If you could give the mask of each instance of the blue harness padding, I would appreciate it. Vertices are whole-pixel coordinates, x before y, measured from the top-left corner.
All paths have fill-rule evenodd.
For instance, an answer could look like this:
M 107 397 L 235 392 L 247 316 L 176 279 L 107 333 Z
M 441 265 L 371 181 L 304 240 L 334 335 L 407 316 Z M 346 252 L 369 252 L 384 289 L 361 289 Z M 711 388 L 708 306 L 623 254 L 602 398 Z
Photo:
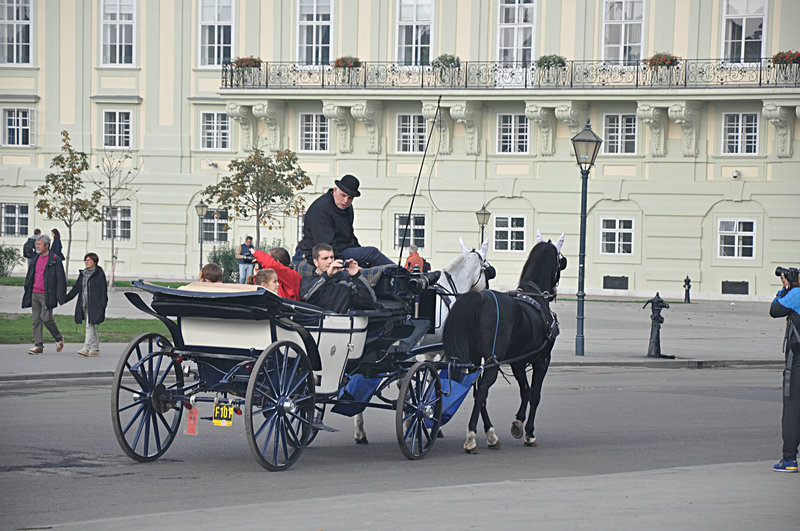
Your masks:
M 360 374 L 357 374 L 352 376 L 346 385 L 339 391 L 339 399 L 358 402 L 361 404 L 352 404 L 336 403 L 331 411 L 335 413 L 347 416 L 353 416 L 364 411 L 373 394 L 382 381 L 382 378 L 368 378 Z
M 455 414 L 467 395 L 472 385 L 481 374 L 480 370 L 470 373 L 462 374 L 444 369 L 439 372 L 441 383 L 443 396 L 441 425 L 446 424 Z M 431 428 L 433 424 L 430 419 L 426 419 L 425 423 L 428 428 Z M 448 371 L 453 378 L 448 378 Z

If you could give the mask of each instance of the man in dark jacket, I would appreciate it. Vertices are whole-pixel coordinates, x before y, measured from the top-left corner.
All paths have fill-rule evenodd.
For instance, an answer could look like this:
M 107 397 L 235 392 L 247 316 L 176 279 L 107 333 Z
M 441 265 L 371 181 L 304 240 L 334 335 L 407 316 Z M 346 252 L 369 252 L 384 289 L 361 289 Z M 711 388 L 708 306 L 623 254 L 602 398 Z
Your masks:
M 769 314 L 773 317 L 786 317 L 787 321 L 786 333 L 784 341 L 785 357 L 783 388 L 782 436 L 783 440 L 782 459 L 772 468 L 777 472 L 798 472 L 797 456 L 800 443 L 800 284 L 798 284 L 797 269 L 793 269 L 788 271 L 791 278 L 787 279 L 786 274 L 782 272 L 781 277 L 783 287 L 778 293 L 772 303 Z
M 344 260 L 353 259 L 362 267 L 370 267 L 394 263 L 375 247 L 362 247 L 355 236 L 353 228 L 354 211 L 352 205 L 353 199 L 360 196 L 358 178 L 348 174 L 335 182 L 335 187 L 314 201 L 305 213 L 303 228 L 303 237 L 299 243 L 293 261 L 296 265 L 304 257 L 310 264 L 313 259 L 311 253 L 313 247 L 319 243 L 326 243 L 333 247 L 336 257 Z
M 367 281 L 361 274 L 357 263 L 352 259 L 345 261 L 334 258 L 333 248 L 329 244 L 322 243 L 314 246 L 312 258 L 316 267 L 313 276 L 302 278 L 300 289 L 300 299 L 323 308 L 331 310 L 337 313 L 344 313 L 350 309 L 373 309 L 377 307 L 375 294 Z
M 33 233 L 33 236 L 29 238 L 26 242 L 23 247 L 23 256 L 30 261 L 32 259 L 38 256 L 36 250 L 36 239 L 41 233 L 40 229 L 36 228 Z
M 27 352 L 33 355 L 43 353 L 43 347 L 42 324 L 46 327 L 57 343 L 56 351 L 60 352 L 63 348 L 63 336 L 60 332 L 53 318 L 52 311 L 57 305 L 65 303 L 66 291 L 66 278 L 61 259 L 50 253 L 50 238 L 46 235 L 39 235 L 36 241 L 37 258 L 30 260 L 25 282 L 22 303 L 22 308 L 32 307 L 33 323 L 34 347 Z

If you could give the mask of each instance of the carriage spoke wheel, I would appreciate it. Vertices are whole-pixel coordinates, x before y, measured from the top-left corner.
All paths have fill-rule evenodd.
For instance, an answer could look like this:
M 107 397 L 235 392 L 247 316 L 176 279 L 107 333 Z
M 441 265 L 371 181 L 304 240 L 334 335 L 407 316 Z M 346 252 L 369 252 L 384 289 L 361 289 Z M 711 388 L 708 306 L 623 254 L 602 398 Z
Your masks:
M 404 377 L 400 388 L 396 411 L 396 430 L 397 438 L 401 451 L 407 458 L 413 460 L 422 458 L 429 452 L 436 440 L 442 417 L 442 397 L 441 382 L 435 367 L 429 362 L 423 361 L 415 364 Z
M 296 462 L 303 450 L 309 443 L 312 431 L 312 423 L 316 412 L 315 405 L 314 377 L 309 359 L 301 347 L 290 341 L 277 341 L 262 352 L 254 366 L 247 387 L 245 406 L 245 427 L 250 447 L 260 465 L 271 471 L 285 470 Z
M 157 459 L 164 454 L 174 440 L 180 425 L 183 409 L 183 403 L 170 398 L 183 390 L 184 380 L 181 368 L 168 353 L 171 348 L 171 342 L 161 334 L 147 333 L 139 336 L 130 342 L 121 356 L 114 373 L 111 404 L 112 422 L 116 437 L 124 452 L 134 460 L 145 462 Z

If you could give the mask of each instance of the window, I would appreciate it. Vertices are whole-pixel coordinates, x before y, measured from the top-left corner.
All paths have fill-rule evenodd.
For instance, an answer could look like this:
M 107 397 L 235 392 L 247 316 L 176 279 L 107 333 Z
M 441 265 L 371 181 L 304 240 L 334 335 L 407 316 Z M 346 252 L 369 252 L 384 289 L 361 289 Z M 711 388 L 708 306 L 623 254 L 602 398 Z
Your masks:
M 103 136 L 103 146 L 111 148 L 127 148 L 131 147 L 131 111 L 104 111 Z
M 0 0 L 0 64 L 17 64 L 26 65 L 31 63 L 31 32 L 32 28 L 31 19 L 32 12 L 31 0 Z
M 525 218 L 521 216 L 495 216 L 494 221 L 494 249 L 500 251 L 525 251 Z
M 327 152 L 329 149 L 329 123 L 326 117 L 320 113 L 300 113 L 300 151 L 306 151 Z
M 533 0 L 501 0 L 499 8 L 498 49 L 498 57 L 504 66 L 513 66 L 520 63 L 527 65 L 531 63 L 533 58 L 535 4 Z
M 209 209 L 202 221 L 202 236 L 204 242 L 228 242 L 228 215 L 226 210 L 215 210 Z
M 751 259 L 755 257 L 755 220 L 748 220 L 719 219 L 719 241 L 718 258 L 744 258 Z
M 102 0 L 102 65 L 133 65 L 134 40 L 135 5 L 135 0 Z
M 609 154 L 636 154 L 637 127 L 637 118 L 635 114 L 608 114 L 604 116 L 604 153 Z
M 498 153 L 522 153 L 527 154 L 529 150 L 529 124 L 527 118 L 524 114 L 499 114 L 498 117 L 497 149 Z
M 761 61 L 763 46 L 763 35 L 765 16 L 765 0 L 724 0 L 724 27 L 723 56 L 726 61 L 739 63 L 744 62 L 752 62 L 757 63 Z
M 33 122 L 34 115 L 34 111 L 30 109 L 3 109 L 3 124 L 2 143 L 6 146 L 31 146 L 35 145 Z
M 103 208 L 103 229 L 102 240 L 109 240 L 113 239 L 118 240 L 131 240 L 131 207 L 113 207 L 109 210 L 107 206 Z
M 331 31 L 332 9 L 330 0 L 298 0 L 298 61 L 307 65 L 324 65 L 331 62 L 330 52 L 331 48 Z
M 423 115 L 419 114 L 401 114 L 397 116 L 397 151 L 401 153 L 415 153 L 424 151 L 425 144 L 427 133 L 427 123 Z
M 428 65 L 430 61 L 431 35 L 433 12 L 431 0 L 398 0 L 398 15 L 397 30 L 398 36 L 397 59 L 400 64 L 407 65 Z
M 226 150 L 230 148 L 230 117 L 224 112 L 203 112 L 201 115 L 202 131 L 202 149 Z
M 232 0 L 200 0 L 200 66 L 207 66 L 219 65 L 231 60 L 232 56 L 233 9 Z
M 603 59 L 611 63 L 634 66 L 638 64 L 642 56 L 643 14 L 644 7 L 643 0 L 605 0 L 604 5 L 603 38 Z
M 26 236 L 28 232 L 28 204 L 1 203 L 0 205 L 1 217 L 0 222 L 2 225 L 0 232 L 3 236 Z
M 758 154 L 758 113 L 725 113 L 723 116 L 723 139 L 722 154 Z
M 409 245 L 413 244 L 422 249 L 425 247 L 425 214 L 412 214 L 409 221 L 409 216 L 406 214 L 395 214 L 394 229 L 394 247 L 399 250 L 402 245 L 407 249 Z
M 602 218 L 601 223 L 601 254 L 632 254 L 633 250 L 633 219 Z

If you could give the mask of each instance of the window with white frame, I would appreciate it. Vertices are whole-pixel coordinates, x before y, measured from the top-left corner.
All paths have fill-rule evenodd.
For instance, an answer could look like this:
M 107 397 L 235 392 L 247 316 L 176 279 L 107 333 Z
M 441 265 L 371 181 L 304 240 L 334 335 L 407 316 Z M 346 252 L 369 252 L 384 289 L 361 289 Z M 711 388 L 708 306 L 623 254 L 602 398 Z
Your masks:
M 427 122 L 422 114 L 399 114 L 397 117 L 397 152 L 402 153 L 415 153 L 424 151 L 427 133 Z
M 321 113 L 301 113 L 299 117 L 300 119 L 300 151 L 325 152 L 329 151 L 329 123 L 327 118 Z
M 132 115 L 131 111 L 104 111 L 103 116 L 103 147 L 114 148 L 127 148 L 131 147 L 131 127 Z
M 603 59 L 610 63 L 626 65 L 637 65 L 642 56 L 644 0 L 604 0 L 603 11 Z
M 202 225 L 201 234 L 204 242 L 228 242 L 228 214 L 226 210 L 215 210 L 209 209 L 202 221 Z
M 134 61 L 134 31 L 136 4 L 135 0 L 102 0 L 102 53 L 101 64 L 106 65 L 132 65 Z
M 496 215 L 494 218 L 494 250 L 501 251 L 525 251 L 525 246 L 526 220 L 524 216 L 504 216 Z
M 633 219 L 625 218 L 602 218 L 601 223 L 601 254 L 633 254 L 633 240 L 634 230 Z
M 431 40 L 431 32 L 433 17 L 433 9 L 432 0 L 399 0 L 398 5 L 397 28 L 397 61 L 403 65 L 426 65 L 430 64 Z
M 2 144 L 6 146 L 31 146 L 35 145 L 34 125 L 34 112 L 32 109 L 10 108 L 6 108 L 2 110 L 3 120 Z
M 114 207 L 110 208 L 104 205 L 103 210 L 103 229 L 102 240 L 109 240 L 113 239 L 117 240 L 131 240 L 131 207 Z
M 298 0 L 298 62 L 307 65 L 324 65 L 330 63 L 332 15 L 332 9 L 331 0 Z
M 723 113 L 723 139 L 722 154 L 753 155 L 758 154 L 758 113 Z
M 747 62 L 760 63 L 763 51 L 763 37 L 766 9 L 766 0 L 724 0 L 724 13 L 723 56 L 726 61 L 738 63 Z
M 518 64 L 529 65 L 533 59 L 535 26 L 535 0 L 501 0 L 499 7 L 498 46 L 498 57 L 504 66 L 514 66 Z
M 230 149 L 230 117 L 224 112 L 201 112 L 202 142 L 202 149 L 225 150 Z
M 408 214 L 395 214 L 394 225 L 394 246 L 396 250 L 402 246 L 407 249 L 409 245 L 413 244 L 422 249 L 425 247 L 425 214 L 412 214 L 409 219 Z
M 637 149 L 637 118 L 636 114 L 606 114 L 604 117 L 604 153 L 609 154 L 635 154 Z
M 720 219 L 718 223 L 718 258 L 732 258 L 753 259 L 755 256 L 755 221 L 748 219 Z
M 12 64 L 27 65 L 31 63 L 32 23 L 32 0 L 1 0 L 0 5 L 0 64 Z
M 28 205 L 23 203 L 2 203 L 0 206 L 1 216 L 0 221 L 2 225 L 0 228 L 0 233 L 4 236 L 26 236 L 28 232 Z
M 233 26 L 233 9 L 232 0 L 199 0 L 200 4 L 200 66 L 207 66 L 220 65 L 232 59 Z
M 529 123 L 527 117 L 523 114 L 499 114 L 497 122 L 498 129 L 497 134 L 497 153 L 508 153 L 527 154 L 529 151 Z

